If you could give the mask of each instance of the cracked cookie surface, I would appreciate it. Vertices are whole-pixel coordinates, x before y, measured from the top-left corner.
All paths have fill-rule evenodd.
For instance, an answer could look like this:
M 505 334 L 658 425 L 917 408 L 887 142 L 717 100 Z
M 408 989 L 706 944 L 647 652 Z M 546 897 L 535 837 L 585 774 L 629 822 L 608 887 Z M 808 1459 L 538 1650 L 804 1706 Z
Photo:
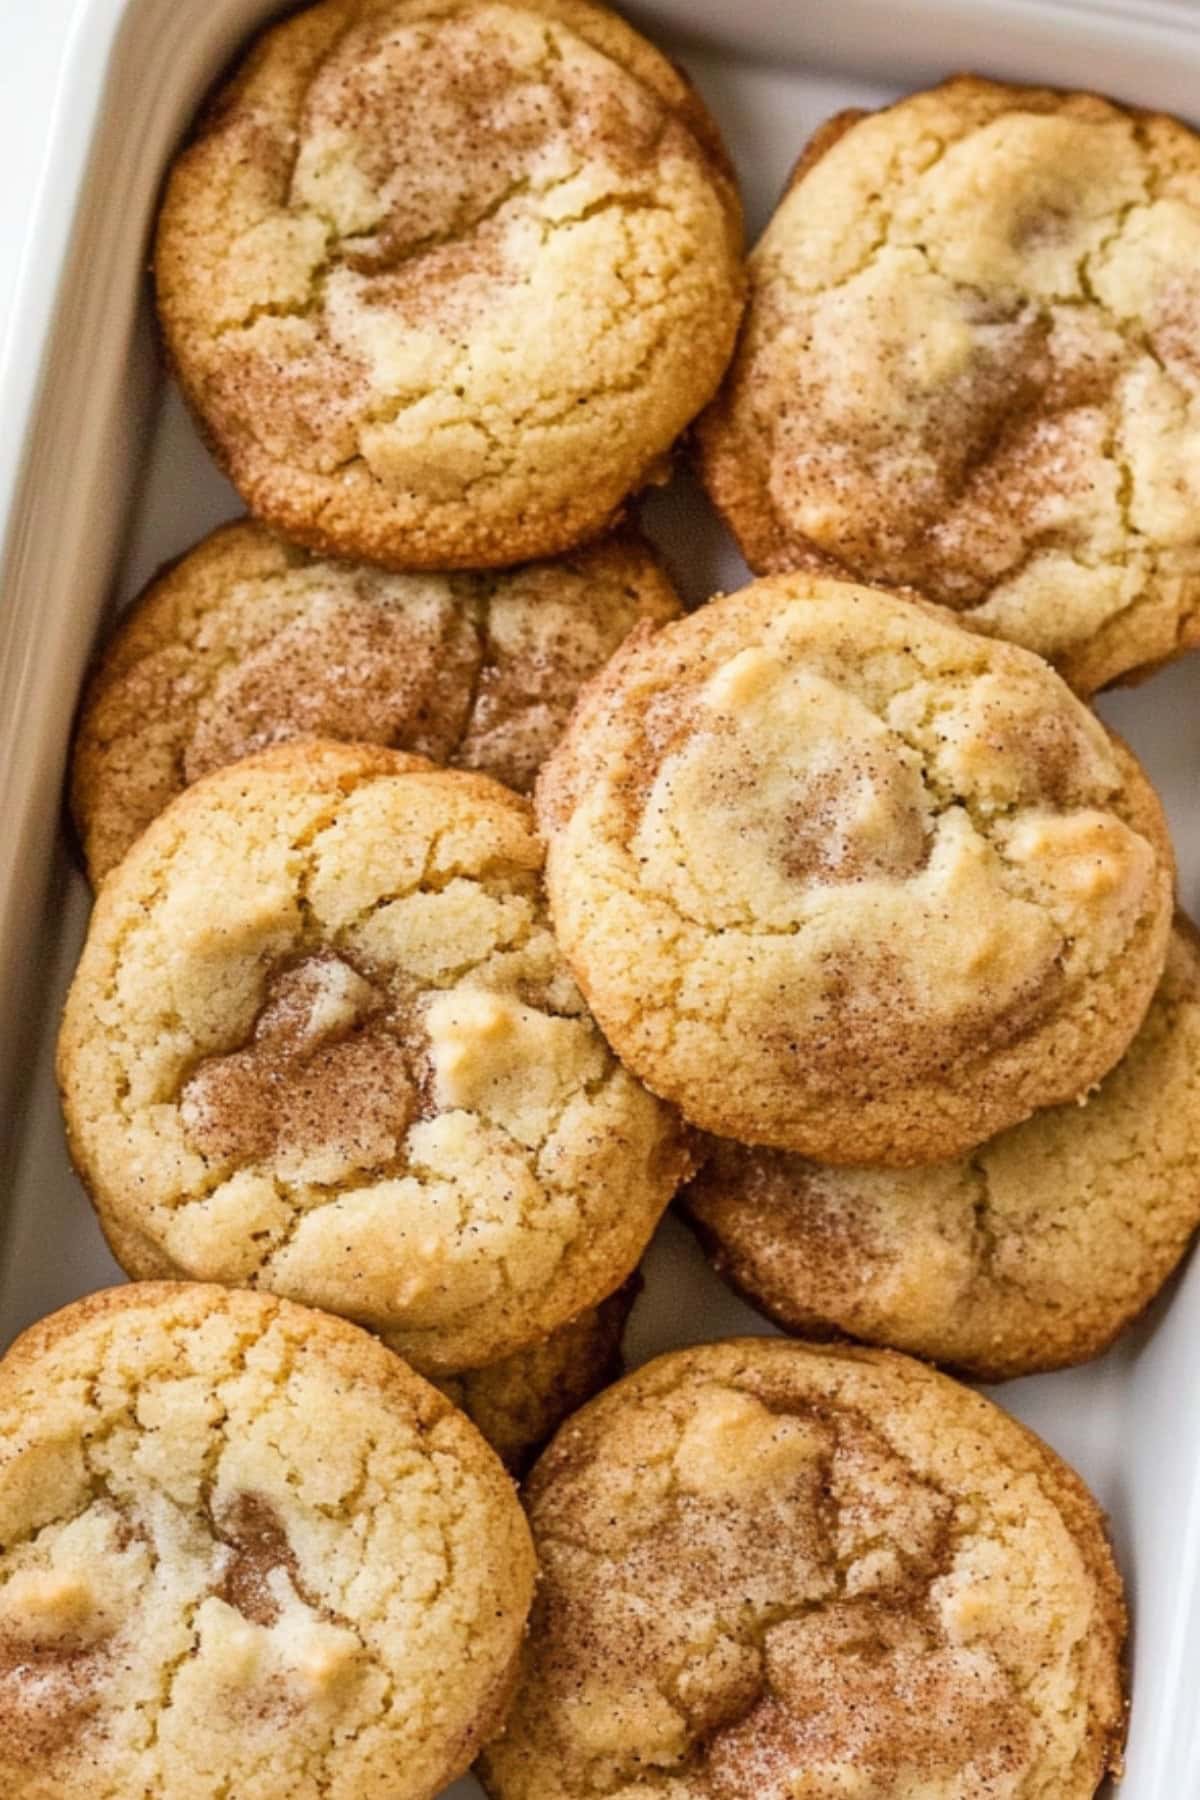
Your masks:
M 895 1800 L 900 1794 L 958 1800 L 1089 1800 L 1109 1769 L 1119 1769 L 1124 1717 L 1120 1657 L 1125 1622 L 1120 1587 L 1097 1507 L 1078 1478 L 1031 1434 L 987 1401 L 917 1363 L 878 1351 L 830 1350 L 754 1338 L 662 1356 L 591 1403 L 560 1433 L 526 1484 L 525 1497 L 542 1573 L 515 1701 L 504 1736 L 484 1753 L 482 1777 L 494 1800 Z
M 649 637 L 634 635 L 589 687 L 538 782 L 539 816 L 548 839 L 547 882 L 559 941 L 603 1030 L 628 1066 L 705 1130 L 834 1162 L 921 1163 L 958 1154 L 1043 1106 L 1079 1097 L 1116 1063 L 1140 1024 L 1163 969 L 1172 911 L 1173 862 L 1160 806 L 1137 762 L 1037 656 L 964 629 L 950 613 L 882 592 L 800 574 L 762 580 Z
M 626 532 L 561 559 L 494 574 L 390 574 L 366 565 L 318 560 L 249 520 L 218 529 L 155 580 L 123 618 L 91 682 L 79 724 L 73 764 L 72 805 L 94 884 L 120 860 L 137 836 L 178 792 L 205 773 L 278 742 L 312 736 L 378 743 L 488 774 L 524 791 L 564 726 L 580 684 L 601 667 L 637 621 L 678 617 L 679 601 L 648 544 Z
M 134 1277 L 171 1275 L 257 1286 L 343 1314 L 379 1331 L 417 1367 L 440 1374 L 493 1362 L 543 1338 L 625 1280 L 691 1162 L 678 1121 L 613 1059 L 557 952 L 541 893 L 541 858 L 527 803 L 489 779 L 386 750 L 318 742 L 278 748 L 207 776 L 170 804 L 102 886 L 63 1021 L 58 1062 L 71 1151 L 118 1261 Z
M 430 1800 L 498 1726 L 509 1695 L 535 1574 L 529 1533 L 505 1472 L 471 1425 L 439 1394 L 363 1331 L 268 1296 L 195 1285 L 147 1284 L 90 1296 L 29 1330 L 0 1362 L 0 1773 L 21 1800 L 127 1800 L 133 1793 L 168 1800 Z
M 260 37 L 173 168 L 154 257 L 160 318 L 186 393 L 218 456 L 254 512 L 313 549 L 407 567 L 491 567 L 555 553 L 607 528 L 632 492 L 654 477 L 676 436 L 713 394 L 731 352 L 742 303 L 741 212 L 728 162 L 714 125 L 684 77 L 631 27 L 587 0 L 323 0 Z
M 438 1387 L 470 1418 L 513 1474 L 520 1475 L 565 1419 L 622 1372 L 621 1338 L 640 1284 L 636 1277 L 600 1304 L 559 1328 L 545 1340 L 492 1365 L 437 1380 Z
M 803 1336 L 847 1335 L 945 1363 L 982 1380 L 998 1380 L 1080 1362 L 1100 1353 L 1151 1300 L 1181 1258 L 1200 1221 L 1200 950 L 1191 922 L 1177 923 L 1164 976 L 1141 1029 L 1126 1055 L 1085 1103 L 1049 1109 L 983 1145 L 970 1158 L 911 1170 L 835 1168 L 788 1154 L 719 1142 L 681 1201 L 723 1274 L 777 1322 Z
M 1048 657 L 1081 692 L 1145 671 L 1200 639 L 1200 138 L 1179 122 L 1095 98 L 961 77 L 872 115 L 842 114 L 817 133 L 750 262 L 751 302 L 729 381 L 701 427 L 703 476 L 758 573 L 827 558 L 855 578 L 910 586 Z

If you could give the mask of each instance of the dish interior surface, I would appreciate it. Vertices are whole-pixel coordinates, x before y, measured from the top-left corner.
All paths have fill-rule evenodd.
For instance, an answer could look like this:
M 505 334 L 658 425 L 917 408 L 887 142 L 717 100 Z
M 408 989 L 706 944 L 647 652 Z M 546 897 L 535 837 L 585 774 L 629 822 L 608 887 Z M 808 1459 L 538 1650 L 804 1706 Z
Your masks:
M 1194 1370 L 1200 1357 L 1200 1266 L 1194 1266 L 1108 1356 L 1083 1369 L 1012 1384 L 996 1394 L 1079 1468 L 1108 1510 L 1134 1608 L 1134 1711 L 1123 1800 L 1180 1800 L 1200 1790 L 1200 1758 L 1187 1672 L 1200 1650 L 1195 1590 L 1200 1572 L 1200 1443 Z M 677 44 L 650 12 L 639 18 L 685 64 L 714 109 L 739 168 L 752 238 L 761 227 L 805 138 L 822 119 L 844 106 L 871 106 L 965 61 L 988 72 L 1110 87 L 1121 97 L 1146 100 L 1155 65 L 1149 36 L 1124 58 L 1129 80 L 1122 87 L 1120 41 L 1109 48 L 1110 11 L 1090 37 L 1080 9 L 1045 7 L 1037 31 L 1059 30 L 1057 54 L 1039 63 L 1036 45 L 1020 48 L 985 11 L 965 5 L 907 12 L 911 42 L 889 85 L 816 64 L 811 41 L 793 62 L 757 62 L 728 48 Z M 35 1318 L 85 1292 L 121 1279 L 67 1160 L 51 1066 L 58 1012 L 85 930 L 89 899 L 72 850 L 59 832 L 44 930 L 26 966 L 36 972 L 36 1006 L 27 1007 L 14 1051 L 21 1078 L 15 1095 L 0 1304 L 3 1343 Z M 145 394 L 151 419 L 147 453 L 137 469 L 131 442 L 111 438 L 115 487 L 128 497 L 128 511 L 111 522 L 125 538 L 114 583 L 103 545 L 74 571 L 78 647 L 59 648 L 50 628 L 37 680 L 59 764 L 76 695 L 75 667 L 112 602 L 124 605 L 159 565 L 241 507 L 203 449 L 174 389 L 158 379 L 154 339 L 143 295 L 131 344 L 103 347 L 129 363 L 123 405 L 127 424 Z M 1141 688 L 1104 697 L 1099 710 L 1140 753 L 1167 804 L 1179 856 L 1181 902 L 1195 915 L 1200 908 L 1200 657 L 1179 663 Z M 668 1218 L 647 1259 L 646 1284 L 627 1339 L 631 1364 L 686 1341 L 772 1329 L 712 1276 L 689 1233 Z M 679 476 L 671 488 L 648 499 L 643 516 L 692 602 L 740 584 L 747 571 L 692 485 Z M 229 46 L 266 9 L 230 3 L 208 15 L 205 40 L 191 43 L 193 104 Z M 871 8 L 854 3 L 836 29 L 843 57 L 863 38 L 863 67 L 877 68 L 882 36 L 870 37 Z M 115 42 L 109 89 L 136 51 L 132 7 Z M 748 12 L 760 48 L 785 29 L 781 14 L 765 4 Z M 1181 69 L 1163 48 L 1161 105 L 1177 107 Z M 716 6 L 674 10 L 692 20 L 720 17 Z M 468 1779 L 449 1791 L 458 1800 L 482 1792 Z M 143 248 L 154 195 L 148 192 L 141 227 Z M 43 831 L 57 830 L 59 820 L 42 807 Z M 121 129 L 110 108 L 100 135 Z M 1200 26 L 1194 44 L 1189 81 L 1200 59 Z M 897 32 L 879 8 L 880 32 Z M 158 167 L 169 144 L 153 145 Z M 796 35 L 813 38 L 811 20 Z

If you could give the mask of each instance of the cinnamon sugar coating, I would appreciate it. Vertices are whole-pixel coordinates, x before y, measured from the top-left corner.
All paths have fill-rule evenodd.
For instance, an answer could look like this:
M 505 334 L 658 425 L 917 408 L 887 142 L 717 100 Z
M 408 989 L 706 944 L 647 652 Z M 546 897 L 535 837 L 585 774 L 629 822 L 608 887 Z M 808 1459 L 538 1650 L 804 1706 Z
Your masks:
M 590 0 L 322 0 L 268 30 L 250 49 L 171 171 L 154 257 L 160 319 L 185 392 L 218 457 L 254 513 L 314 549 L 404 568 L 482 568 L 553 554 L 608 529 L 631 493 L 659 475 L 672 441 L 713 394 L 732 350 L 743 294 L 740 203 L 716 128 L 685 78 L 632 28 Z
M 199 1285 L 144 1284 L 90 1296 L 25 1332 L 0 1363 L 0 1775 L 21 1800 L 213 1800 L 427 1800 L 465 1768 L 507 1705 L 535 1574 L 532 1544 L 507 1476 L 476 1431 L 442 1396 L 367 1335 L 344 1322 L 265 1296 Z
M 1084 1101 L 1046 1110 L 979 1147 L 970 1157 L 911 1170 L 833 1167 L 785 1153 L 714 1141 L 703 1168 L 681 1199 L 721 1273 L 779 1323 L 806 1337 L 845 1335 L 911 1352 L 990 1381 L 1078 1363 L 1101 1353 L 1154 1296 L 1176 1266 L 1200 1221 L 1200 943 L 1189 921 L 1180 920 L 1173 934 L 1166 971 L 1140 1030 L 1120 1063 Z
M 152 582 L 118 626 L 88 688 L 76 736 L 71 802 L 94 883 L 100 880 L 168 801 L 203 774 L 278 742 L 311 736 L 379 743 L 489 774 L 523 792 L 566 722 L 579 686 L 605 662 L 635 623 L 678 617 L 679 602 L 648 544 L 627 532 L 560 559 L 493 575 L 394 575 L 360 564 L 320 561 L 249 520 L 218 529 Z
M 614 1061 L 561 960 L 544 912 L 539 848 L 526 803 L 492 781 L 388 750 L 314 742 L 281 747 L 208 775 L 168 806 L 102 886 L 64 1017 L 58 1062 L 70 1147 L 118 1261 L 135 1277 L 176 1276 L 259 1287 L 340 1313 L 378 1330 L 417 1367 L 442 1374 L 492 1363 L 540 1340 L 613 1291 L 629 1274 L 691 1161 L 678 1121 Z
M 496 1800 L 916 1800 L 1090 1800 L 1109 1769 L 1119 1770 L 1124 1717 L 1120 1656 L 1125 1624 L 1120 1585 L 1096 1505 L 1078 1478 L 1041 1442 L 987 1401 L 917 1363 L 891 1355 L 750 1339 L 666 1354 L 594 1401 L 559 1434 L 524 1489 L 542 1575 L 507 1731 L 483 1754 L 482 1779 Z
M 699 429 L 703 477 L 757 572 L 821 561 L 856 579 L 913 586 L 988 630 L 1045 654 L 1081 693 L 1142 674 L 1200 640 L 1200 137 L 1181 123 L 1094 97 L 960 77 L 873 114 L 842 114 L 818 133 L 750 261 L 751 302 L 727 385 Z
M 651 636 L 633 637 L 589 688 L 538 782 L 539 817 L 548 839 L 547 882 L 559 942 L 604 1031 L 626 1064 L 706 1131 L 834 1162 L 922 1163 L 961 1153 L 1042 1106 L 1082 1097 L 1128 1047 L 1162 973 L 1172 912 L 1173 862 L 1160 806 L 1138 764 L 1037 656 L 964 629 L 950 613 L 880 591 L 798 574 L 760 581 Z

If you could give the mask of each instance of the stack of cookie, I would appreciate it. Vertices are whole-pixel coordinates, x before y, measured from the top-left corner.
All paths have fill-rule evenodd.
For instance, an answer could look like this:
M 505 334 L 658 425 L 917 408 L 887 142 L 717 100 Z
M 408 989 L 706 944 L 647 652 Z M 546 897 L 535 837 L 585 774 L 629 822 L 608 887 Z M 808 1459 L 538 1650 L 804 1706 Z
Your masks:
M 1200 944 L 1174 906 L 1174 861 L 1161 807 L 1141 767 L 1080 697 L 1186 647 L 1200 610 L 1191 238 L 1200 227 L 1200 143 L 1180 126 L 1093 99 L 964 80 L 818 133 L 746 273 L 736 186 L 716 127 L 684 78 L 641 35 L 587 0 L 323 0 L 264 34 L 204 116 L 168 180 L 154 261 L 165 342 L 201 428 L 251 510 L 156 578 L 97 663 L 78 726 L 71 799 L 97 904 L 62 1026 L 59 1066 L 70 1149 L 130 1287 L 87 1299 L 25 1334 L 0 1371 L 0 1768 L 22 1797 L 428 1800 L 474 1760 L 494 1800 L 1088 1799 L 1119 1762 L 1124 1723 L 1122 1588 L 1094 1500 L 1047 1446 L 928 1362 L 995 1379 L 1094 1356 L 1165 1282 L 1200 1219 Z M 675 1194 L 725 1274 L 800 1343 L 762 1336 L 671 1353 L 610 1388 L 642 1254 Z M 701 474 L 761 579 L 688 615 L 625 511 L 695 417 Z M 509 1476 L 559 1427 L 518 1502 Z

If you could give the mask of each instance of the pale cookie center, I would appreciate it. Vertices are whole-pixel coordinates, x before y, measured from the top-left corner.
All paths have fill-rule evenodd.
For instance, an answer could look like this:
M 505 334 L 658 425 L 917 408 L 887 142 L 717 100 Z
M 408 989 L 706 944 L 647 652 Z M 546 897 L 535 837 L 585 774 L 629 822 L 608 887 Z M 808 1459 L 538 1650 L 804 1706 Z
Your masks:
M 419 1110 L 408 1050 L 391 1026 L 386 997 L 347 964 L 331 954 L 314 954 L 277 972 L 270 981 L 267 1000 L 246 1048 L 204 1060 L 183 1086 L 179 1105 L 188 1143 L 207 1159 L 241 1166 L 272 1162 L 280 1174 L 301 1173 L 313 1180 L 335 1180 L 349 1168 L 365 1170 L 386 1165 L 398 1154 L 404 1135 Z
M 634 846 L 647 882 L 675 892 L 690 915 L 712 923 L 788 927 L 803 918 L 810 893 L 838 884 L 903 882 L 923 868 L 929 852 L 930 806 L 922 785 L 920 759 L 852 696 L 817 675 L 790 669 L 764 649 L 746 649 L 718 670 L 704 690 L 692 733 L 664 758 L 646 799 Z
M 328 217 L 339 235 L 348 264 L 363 274 L 380 274 L 423 245 L 468 234 L 536 173 L 565 173 L 569 116 L 549 76 L 547 40 L 537 22 L 498 6 L 478 25 L 447 17 L 427 25 L 360 25 L 326 63 L 309 93 L 292 191 L 294 201 Z M 487 146 L 485 156 L 471 156 L 470 145 Z
M 941 160 L 915 179 L 898 199 L 890 234 L 892 243 L 924 245 L 931 264 L 949 278 L 999 295 L 1021 293 L 1045 300 L 1086 298 L 1086 260 L 1113 238 L 1123 211 L 1146 199 L 1147 184 L 1132 120 L 1114 119 L 1099 126 L 1068 117 L 1013 110 L 951 144 Z
M 1154 900 L 1158 863 L 1152 842 L 1122 818 L 1122 773 L 1101 727 L 1034 668 L 961 668 L 930 656 L 924 676 L 901 640 L 879 647 L 856 672 L 852 625 L 814 599 L 714 670 L 699 689 L 663 688 L 640 715 L 635 757 L 596 801 L 621 810 L 632 876 L 641 892 L 682 924 L 694 959 L 681 984 L 684 999 L 718 993 L 732 1012 L 744 1006 L 730 974 L 756 962 L 770 971 L 770 1002 L 752 1028 L 785 1061 L 803 1043 L 808 1077 L 844 1089 L 849 1070 L 870 1066 L 875 1084 L 935 1077 L 956 1059 L 996 1052 L 1036 1027 L 1061 1001 L 1063 990 L 1122 955 Z
M 161 1494 L 146 1490 L 144 1509 L 129 1517 L 99 1503 L 62 1527 L 52 1527 L 47 1542 L 51 1560 L 15 1570 L 0 1586 L 0 1708 L 7 1748 L 15 1745 L 30 1767 L 57 1753 L 68 1739 L 132 1695 L 154 1696 L 162 1680 L 155 1658 L 176 1663 L 187 1620 L 193 1635 L 183 1680 L 209 1699 L 219 1693 L 232 1702 L 252 1695 L 255 1708 L 340 1705 L 364 1667 L 361 1637 L 307 1589 L 282 1518 L 267 1496 L 242 1490 L 212 1506 L 204 1523 L 177 1511 Z

